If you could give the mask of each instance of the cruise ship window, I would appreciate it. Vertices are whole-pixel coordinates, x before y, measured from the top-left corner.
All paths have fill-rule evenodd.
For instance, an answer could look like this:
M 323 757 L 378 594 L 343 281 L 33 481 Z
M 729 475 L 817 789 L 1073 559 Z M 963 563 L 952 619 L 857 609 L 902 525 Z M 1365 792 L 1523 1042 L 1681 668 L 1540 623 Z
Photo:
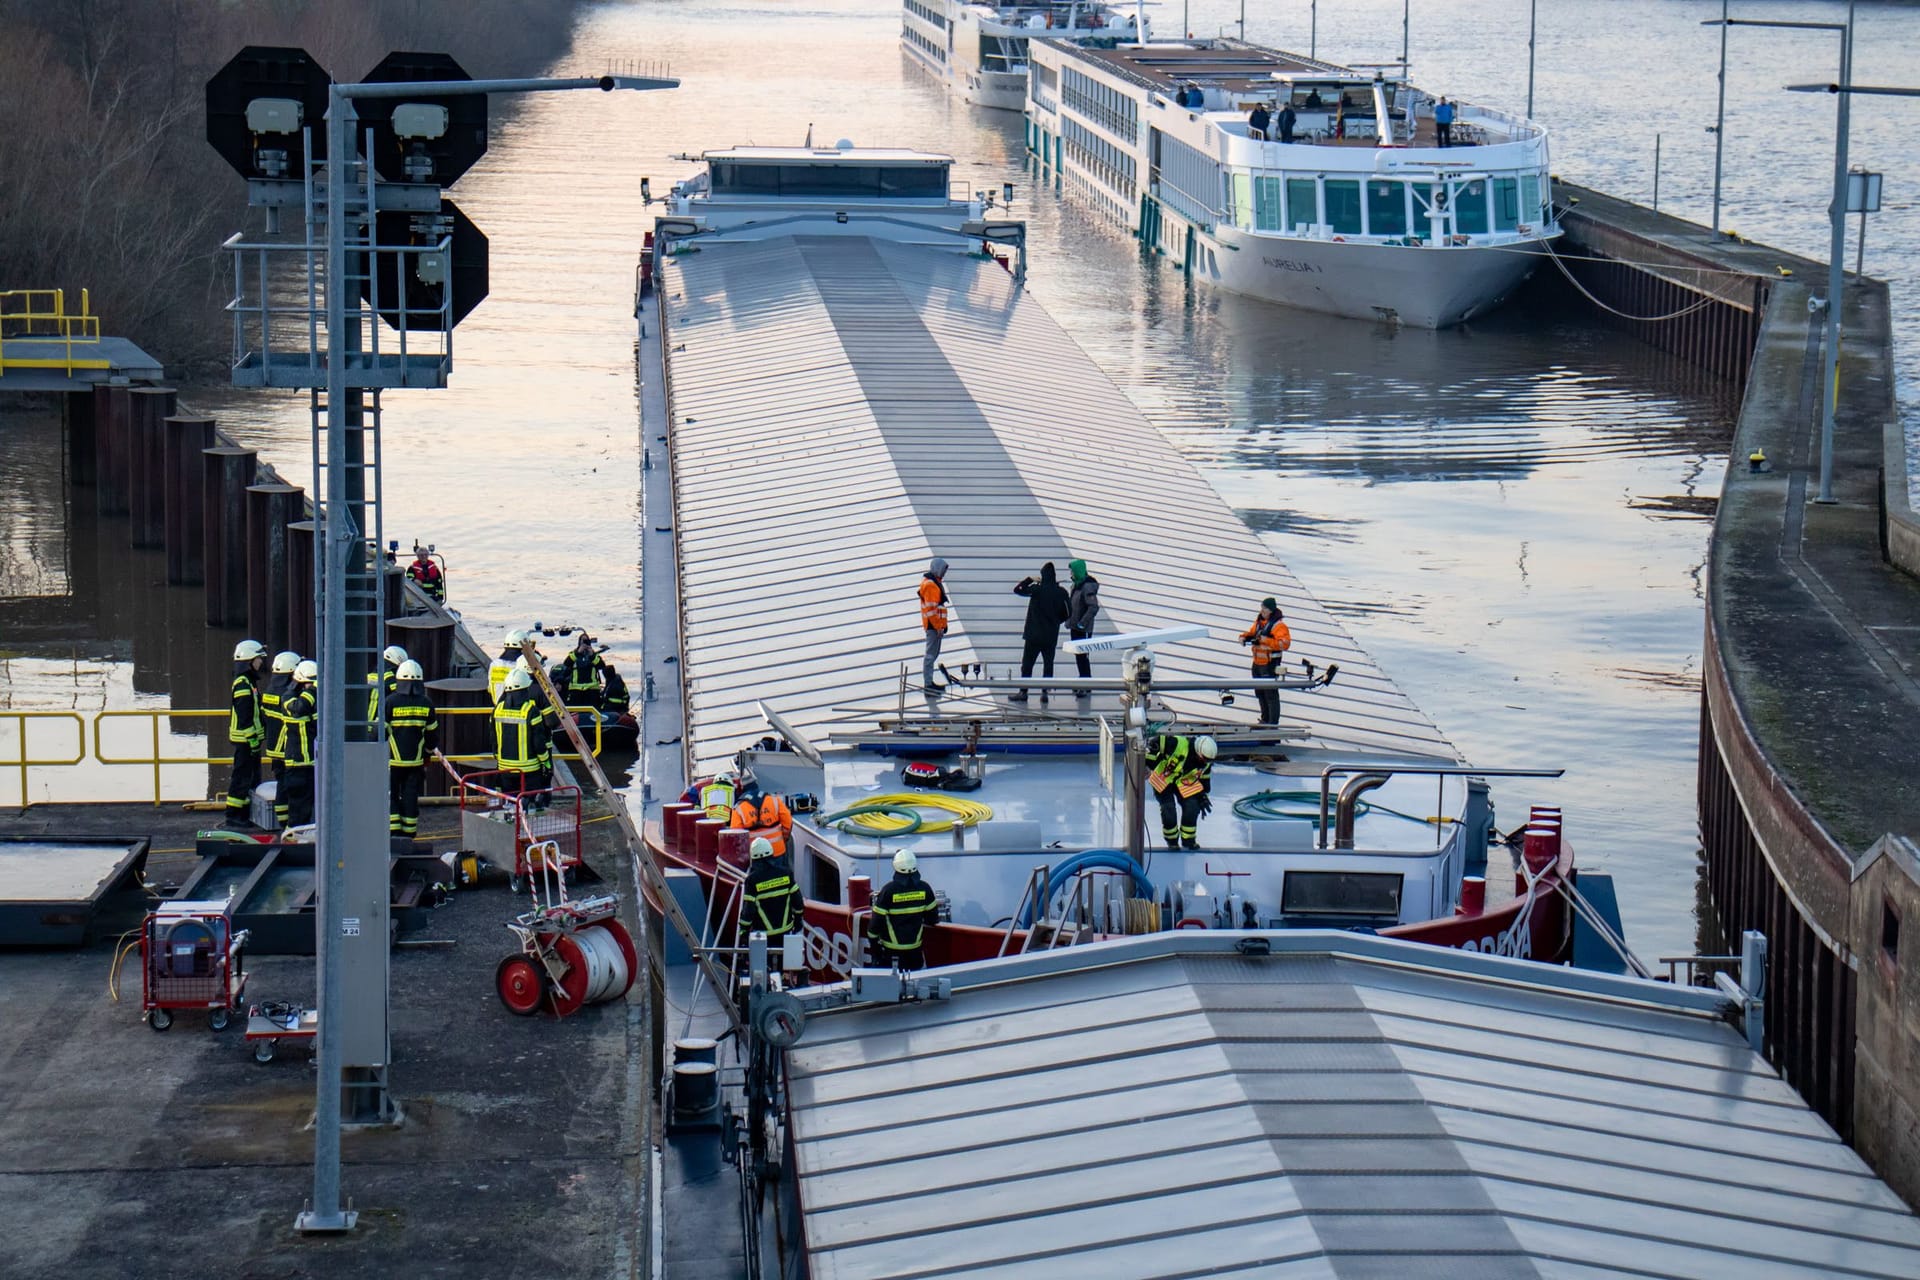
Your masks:
M 1440 188 L 1416 183 L 1411 185 L 1412 217 L 1412 234 L 1423 239 L 1430 240 L 1435 236 L 1432 214 L 1432 203 L 1435 192 Z
M 1363 229 L 1360 184 L 1357 180 L 1331 180 L 1324 181 L 1324 197 L 1327 222 L 1335 234 L 1350 235 L 1361 234 Z
M 1518 180 L 1513 178 L 1495 178 L 1493 182 L 1494 208 L 1494 225 L 1500 231 L 1511 231 L 1517 228 L 1521 206 Z
M 1256 228 L 1262 231 L 1282 231 L 1286 229 L 1282 199 L 1282 183 L 1278 177 L 1262 176 L 1256 179 L 1255 200 Z
M 1521 192 L 1520 207 L 1523 211 L 1522 216 L 1530 222 L 1543 219 L 1540 183 L 1538 175 L 1529 173 L 1520 176 Z
M 1405 184 L 1397 181 L 1369 180 L 1366 184 L 1366 207 L 1368 234 L 1380 236 L 1405 236 L 1408 226 L 1406 203 Z
M 1310 178 L 1291 178 L 1286 180 L 1286 191 L 1288 210 L 1288 225 L 1296 229 L 1317 225 L 1322 221 L 1318 207 L 1318 182 Z
M 1457 184 L 1454 189 L 1454 199 L 1457 230 L 1464 234 L 1486 234 L 1489 230 L 1488 215 L 1487 182 L 1477 180 L 1472 182 Z

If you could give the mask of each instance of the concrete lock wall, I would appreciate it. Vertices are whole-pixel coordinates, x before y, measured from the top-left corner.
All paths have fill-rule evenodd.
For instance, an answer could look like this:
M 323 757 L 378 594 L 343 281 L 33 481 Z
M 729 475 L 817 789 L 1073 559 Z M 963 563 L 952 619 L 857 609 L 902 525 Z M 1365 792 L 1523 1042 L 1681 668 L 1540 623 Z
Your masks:
M 1914 1082 L 1920 1079 L 1920 1040 L 1911 1031 L 1920 1025 L 1920 849 L 1906 837 L 1888 836 L 1877 843 L 1860 862 L 1852 887 L 1851 939 L 1858 966 L 1856 1104 L 1859 1114 L 1874 1119 L 1858 1126 L 1858 1145 L 1863 1156 L 1912 1202 L 1920 1185 L 1920 1101 L 1915 1098 Z

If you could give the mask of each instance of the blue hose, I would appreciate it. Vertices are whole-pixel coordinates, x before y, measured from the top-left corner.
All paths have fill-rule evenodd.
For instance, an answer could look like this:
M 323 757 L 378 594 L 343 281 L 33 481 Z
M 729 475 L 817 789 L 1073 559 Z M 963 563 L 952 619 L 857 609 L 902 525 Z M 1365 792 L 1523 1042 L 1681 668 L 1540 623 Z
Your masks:
M 1099 869 L 1129 872 L 1140 896 L 1151 899 L 1155 896 L 1155 888 L 1135 862 L 1121 850 L 1084 850 L 1054 868 L 1050 874 L 1044 902 L 1050 903 L 1055 895 L 1082 870 Z M 1041 904 L 1030 902 L 1025 906 L 1017 923 L 1020 928 L 1031 928 L 1034 914 Z

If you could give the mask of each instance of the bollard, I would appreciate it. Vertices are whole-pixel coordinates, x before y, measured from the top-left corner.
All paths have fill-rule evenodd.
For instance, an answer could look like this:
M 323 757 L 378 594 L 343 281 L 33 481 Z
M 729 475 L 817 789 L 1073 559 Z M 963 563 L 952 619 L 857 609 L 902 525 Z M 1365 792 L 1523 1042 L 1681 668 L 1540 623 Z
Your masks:
M 231 446 L 217 446 L 202 451 L 202 536 L 207 626 L 217 628 L 241 628 L 247 622 L 247 579 L 246 506 L 247 490 L 255 481 L 257 462 L 255 450 Z
M 96 507 L 100 515 L 123 515 L 127 513 L 126 481 L 127 417 L 129 410 L 129 387 L 124 383 L 95 386 L 96 470 Z
M 456 622 L 451 618 L 431 614 L 405 618 L 394 618 L 387 623 L 387 643 L 400 645 L 422 668 L 425 678 L 429 681 L 444 679 L 452 675 L 454 640 Z
M 211 417 L 176 416 L 165 419 L 165 514 L 166 580 L 171 584 L 198 584 L 204 580 L 205 517 L 203 512 L 205 477 L 202 455 L 217 442 L 215 423 Z
M 288 525 L 302 517 L 301 489 L 285 484 L 267 484 L 248 487 L 246 520 L 248 557 L 246 625 L 249 633 L 271 651 L 288 647 L 287 601 L 289 585 L 287 557 Z
M 727 862 L 743 872 L 748 870 L 750 859 L 750 844 L 753 837 L 749 830 L 729 827 L 718 834 L 717 856 L 720 861 Z
M 487 755 L 492 752 L 494 743 L 490 716 L 478 715 L 441 715 L 440 720 L 440 751 L 447 756 Z M 457 707 L 492 707 L 485 678 L 457 677 L 431 680 L 425 685 L 433 707 L 443 712 Z M 424 794 L 446 795 L 452 792 L 445 770 L 434 766 L 426 771 Z M 464 763 L 461 767 L 468 772 L 487 770 L 490 766 L 486 761 Z
M 682 802 L 673 801 L 662 804 L 660 814 L 660 828 L 662 845 L 669 851 L 678 849 L 680 815 L 693 807 Z
M 177 393 L 169 387 L 134 387 L 129 392 L 130 409 L 126 482 L 130 521 L 129 534 L 130 545 L 137 548 L 159 548 L 165 545 L 165 419 L 175 413 Z
M 287 584 L 286 607 L 288 622 L 288 648 L 303 655 L 312 655 L 318 652 L 315 629 L 313 586 L 315 569 L 314 550 L 315 521 L 298 520 L 287 524 Z
M 96 477 L 95 408 L 97 391 L 91 387 L 84 391 L 66 393 L 63 397 L 67 444 L 69 482 L 76 487 L 93 487 Z

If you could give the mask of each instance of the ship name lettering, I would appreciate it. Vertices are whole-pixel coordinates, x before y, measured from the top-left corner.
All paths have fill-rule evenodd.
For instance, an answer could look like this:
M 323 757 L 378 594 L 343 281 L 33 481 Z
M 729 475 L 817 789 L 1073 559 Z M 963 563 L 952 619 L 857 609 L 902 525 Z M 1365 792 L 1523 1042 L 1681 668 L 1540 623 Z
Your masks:
M 1267 256 L 1263 256 L 1262 262 L 1269 267 L 1274 269 L 1298 273 L 1323 273 L 1323 269 L 1317 265 L 1309 262 Z

